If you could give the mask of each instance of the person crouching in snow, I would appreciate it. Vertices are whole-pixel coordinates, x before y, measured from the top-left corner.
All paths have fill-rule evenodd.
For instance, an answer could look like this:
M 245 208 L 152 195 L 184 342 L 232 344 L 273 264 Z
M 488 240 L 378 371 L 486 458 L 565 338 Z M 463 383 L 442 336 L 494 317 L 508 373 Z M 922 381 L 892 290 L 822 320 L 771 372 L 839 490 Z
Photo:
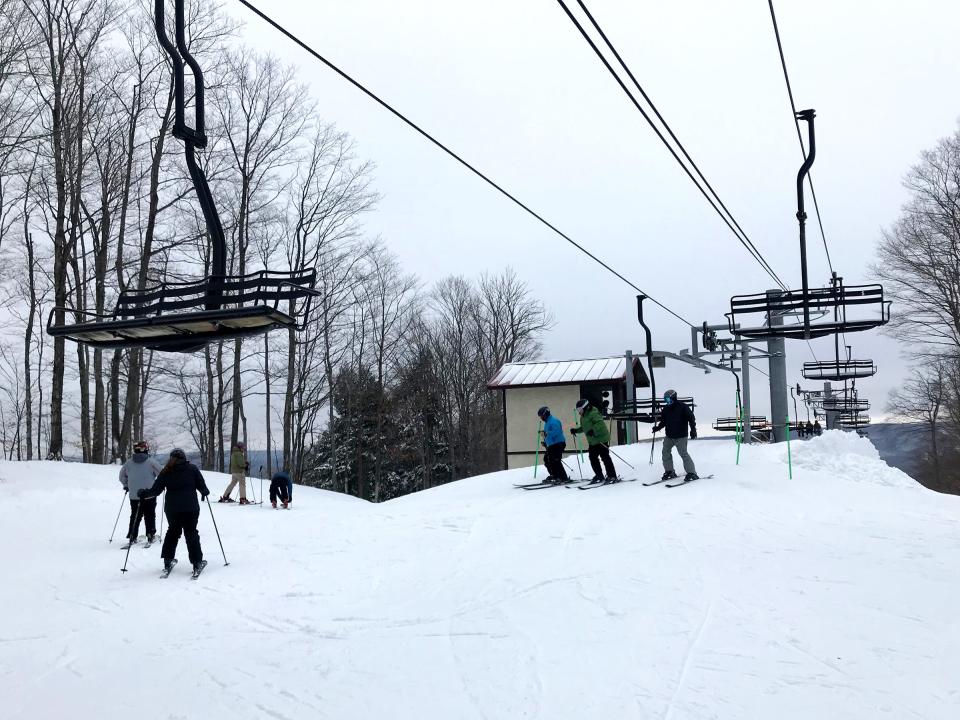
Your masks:
M 549 408 L 545 406 L 538 409 L 538 416 L 543 423 L 543 439 L 542 443 L 545 449 L 543 462 L 548 472 L 545 482 L 568 482 L 569 478 L 564 467 L 562 459 L 566 444 L 561 422 L 551 414 Z
M 166 491 L 165 512 L 168 522 L 168 527 L 161 550 L 165 570 L 172 568 L 176 554 L 176 550 L 181 534 L 185 536 L 190 561 L 195 571 L 202 570 L 203 557 L 197 525 L 199 520 L 200 509 L 197 494 L 204 500 L 210 493 L 198 468 L 187 461 L 184 451 L 178 448 L 171 451 L 168 461 L 151 488 L 139 490 L 138 495 L 141 499 L 154 498 L 162 492 Z
M 693 480 L 698 478 L 693 460 L 687 451 L 689 426 L 689 439 L 697 439 L 697 433 L 694 414 L 688 406 L 678 400 L 676 391 L 669 390 L 663 394 L 664 404 L 660 412 L 660 419 L 653 428 L 654 433 L 664 428 L 666 436 L 663 443 L 662 454 L 662 460 L 664 469 L 663 480 L 669 480 L 677 477 L 674 468 L 672 449 L 676 448 L 682 460 L 686 475 L 684 480 Z
M 286 468 L 273 474 L 271 481 L 269 492 L 271 504 L 273 508 L 277 508 L 277 499 L 281 499 L 282 507 L 285 509 L 289 507 L 289 487 L 291 483 L 291 477 L 287 469 Z
M 591 466 L 594 472 L 593 482 L 606 481 L 611 482 L 617 480 L 615 468 L 610 455 L 609 446 L 610 432 L 599 410 L 591 404 L 588 399 L 580 399 L 576 405 L 576 410 L 580 417 L 580 426 L 569 429 L 572 436 L 582 432 L 586 437 L 589 446 L 588 453 Z M 606 479 L 604 477 L 601 466 L 601 460 L 606 471 Z
M 235 486 L 239 484 L 240 505 L 250 504 L 246 497 L 246 473 L 249 468 L 249 463 L 246 458 L 245 453 L 245 443 L 238 441 L 235 445 L 231 457 L 230 463 L 231 481 L 218 501 L 222 503 L 234 502 L 230 497 Z
M 149 445 L 144 441 L 139 441 L 134 445 L 133 454 L 122 466 L 119 475 L 119 479 L 125 490 L 129 492 L 130 507 L 131 511 L 127 536 L 128 542 L 124 549 L 136 543 L 139 531 L 140 519 L 144 520 L 148 543 L 154 542 L 156 534 L 156 499 L 139 500 L 138 491 L 152 486 L 157 476 L 162 471 L 162 465 L 149 455 Z

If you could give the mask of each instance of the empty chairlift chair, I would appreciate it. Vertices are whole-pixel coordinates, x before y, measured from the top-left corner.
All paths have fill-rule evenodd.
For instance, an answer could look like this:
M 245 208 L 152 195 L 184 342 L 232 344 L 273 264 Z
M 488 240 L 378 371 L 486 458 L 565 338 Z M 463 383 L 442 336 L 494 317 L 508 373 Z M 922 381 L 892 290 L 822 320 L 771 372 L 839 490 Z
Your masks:
M 807 339 L 871 329 L 889 322 L 890 302 L 885 300 L 882 286 L 877 284 L 847 287 L 834 272 L 828 288 L 809 288 L 807 268 L 803 182 L 814 161 L 816 152 L 813 109 L 797 112 L 797 118 L 807 122 L 809 133 L 808 153 L 797 177 L 797 191 L 802 289 L 769 291 L 757 294 L 734 296 L 730 303 L 730 312 L 726 314 L 730 332 L 735 335 L 755 339 L 785 338 Z
M 175 118 L 172 134 L 184 143 L 186 161 L 204 218 L 210 243 L 210 271 L 207 277 L 193 282 L 161 282 L 151 286 L 121 290 L 113 315 L 99 315 L 66 308 L 56 308 L 49 314 L 47 334 L 102 348 L 144 348 L 174 352 L 193 352 L 211 342 L 263 333 L 278 328 L 302 330 L 310 311 L 311 299 L 315 294 L 316 271 L 310 267 L 287 271 L 265 270 L 237 276 L 226 274 L 226 243 L 220 219 L 205 175 L 197 160 L 196 151 L 207 145 L 204 124 L 204 84 L 202 71 L 188 49 L 186 42 L 184 0 L 175 0 L 176 44 L 172 43 L 166 33 L 164 10 L 165 0 L 155 0 L 155 28 L 159 42 L 171 59 L 174 74 Z M 189 66 L 194 79 L 195 101 L 195 128 L 185 123 L 185 63 Z M 77 321 L 71 325 L 56 319 L 72 314 Z

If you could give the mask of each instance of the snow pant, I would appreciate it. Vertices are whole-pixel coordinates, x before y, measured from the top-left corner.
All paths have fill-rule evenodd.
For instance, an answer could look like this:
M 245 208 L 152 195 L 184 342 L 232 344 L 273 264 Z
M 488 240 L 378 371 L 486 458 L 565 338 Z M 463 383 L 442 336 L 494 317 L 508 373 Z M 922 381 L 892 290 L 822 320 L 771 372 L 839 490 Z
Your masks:
M 562 461 L 563 453 L 566 446 L 565 441 L 547 446 L 544 455 L 544 465 L 551 477 L 564 481 L 569 479 Z
M 599 444 L 590 445 L 588 451 L 589 460 L 594 473 L 594 477 L 603 477 L 601 460 L 606 471 L 606 478 L 612 478 L 616 477 L 616 472 L 610 454 L 608 445 L 604 443 L 597 443 Z
M 687 450 L 688 438 L 672 438 L 666 437 L 663 442 L 662 455 L 663 467 L 666 473 L 674 471 L 674 464 L 672 454 L 672 450 L 675 446 L 682 460 L 685 473 L 696 473 L 694 462 Z
M 144 521 L 147 536 L 156 534 L 156 498 L 151 498 L 142 500 L 136 499 L 130 499 L 131 512 L 127 538 L 134 541 L 138 536 L 139 532 L 140 518 Z
M 245 471 L 235 472 L 231 474 L 231 481 L 224 492 L 224 497 L 229 497 L 235 486 L 239 485 L 239 497 L 242 499 L 246 499 L 246 480 Z
M 182 533 L 185 537 L 190 563 L 195 564 L 201 561 L 203 557 L 197 526 L 200 512 L 196 511 L 175 512 L 167 511 L 168 528 L 162 545 L 161 556 L 164 560 L 173 560 L 176 556 L 176 549 Z
M 292 477 L 291 477 L 288 482 L 287 490 L 288 494 L 288 502 L 292 502 L 292 496 L 293 482 Z
M 270 502 L 275 504 L 278 498 L 283 502 L 289 502 L 288 483 L 286 479 L 282 479 L 280 480 L 272 480 L 270 486 L 269 492 Z

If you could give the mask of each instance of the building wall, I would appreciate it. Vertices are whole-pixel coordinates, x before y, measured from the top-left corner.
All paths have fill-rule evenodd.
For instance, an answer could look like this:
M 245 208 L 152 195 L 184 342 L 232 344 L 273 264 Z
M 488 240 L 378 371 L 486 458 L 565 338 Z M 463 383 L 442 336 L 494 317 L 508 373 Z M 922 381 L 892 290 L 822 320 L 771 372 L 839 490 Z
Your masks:
M 581 396 L 579 384 L 506 389 L 506 438 L 508 454 L 507 458 L 508 468 L 532 467 L 536 460 L 537 431 L 539 422 L 536 412 L 539 408 L 545 405 L 551 408 L 551 413 L 560 419 L 563 426 L 567 444 L 567 454 L 572 455 L 575 451 L 575 445 L 568 429 L 575 423 L 575 406 Z M 617 444 L 616 423 L 611 423 L 611 444 Z M 579 441 L 583 450 L 586 449 L 584 438 L 579 436 Z

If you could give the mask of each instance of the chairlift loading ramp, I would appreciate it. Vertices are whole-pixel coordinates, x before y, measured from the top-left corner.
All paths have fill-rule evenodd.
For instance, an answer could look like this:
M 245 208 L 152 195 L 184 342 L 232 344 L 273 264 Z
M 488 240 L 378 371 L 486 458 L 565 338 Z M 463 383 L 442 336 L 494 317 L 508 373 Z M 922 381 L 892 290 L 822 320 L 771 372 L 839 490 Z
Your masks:
M 835 272 L 829 287 L 810 289 L 807 268 L 804 199 L 804 180 L 816 157 L 814 121 L 815 113 L 813 109 L 796 112 L 796 118 L 808 123 L 808 152 L 797 176 L 797 194 L 802 290 L 770 291 L 756 294 L 731 297 L 730 312 L 726 314 L 730 331 L 733 335 L 755 339 L 785 338 L 790 339 L 810 339 L 841 333 L 849 333 L 873 329 L 889 322 L 891 302 L 885 300 L 882 286 L 878 284 L 845 287 Z M 802 323 L 794 324 L 778 321 L 791 316 L 802 317 Z
M 265 333 L 278 328 L 302 330 L 309 315 L 317 273 L 310 268 L 287 271 L 264 270 L 240 276 L 226 275 L 226 242 L 220 219 L 205 175 L 197 160 L 196 151 L 206 146 L 203 72 L 186 43 L 184 0 L 175 0 L 175 44 L 167 35 L 165 20 L 165 0 L 154 0 L 154 24 L 159 43 L 170 58 L 174 76 L 175 115 L 172 134 L 184 144 L 186 162 L 204 218 L 210 245 L 210 271 L 205 279 L 189 282 L 162 282 L 154 286 L 121 290 L 113 315 L 83 312 L 70 308 L 54 308 L 48 316 L 47 334 L 100 348 L 143 348 L 172 352 L 195 352 L 211 342 Z M 194 82 L 195 127 L 187 126 L 184 63 L 189 66 Z M 72 325 L 52 323 L 57 312 L 74 315 L 78 322 Z M 289 313 L 279 309 L 280 301 L 287 301 Z M 297 300 L 306 300 L 300 308 L 296 308 Z M 82 323 L 81 318 L 94 318 Z

